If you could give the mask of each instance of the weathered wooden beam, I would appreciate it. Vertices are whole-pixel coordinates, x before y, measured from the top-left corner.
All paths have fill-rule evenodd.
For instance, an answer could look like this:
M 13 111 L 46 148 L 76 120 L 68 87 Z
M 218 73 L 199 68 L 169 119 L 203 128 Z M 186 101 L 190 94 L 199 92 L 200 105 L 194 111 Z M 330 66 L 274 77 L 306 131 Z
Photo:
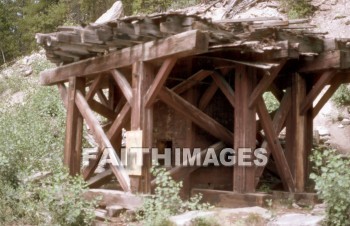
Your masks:
M 178 58 L 208 52 L 208 47 L 209 39 L 207 35 L 197 30 L 192 30 L 187 32 L 182 33 L 160 40 L 153 41 L 141 44 L 128 48 L 123 49 L 119 51 L 113 52 L 105 56 L 97 57 L 66 65 L 58 68 L 47 70 L 41 73 L 40 78 L 40 83 L 43 85 L 50 85 L 66 81 L 72 76 L 81 77 L 118 68 L 129 66 L 138 61 L 149 61 L 161 58 L 172 57 L 176 57 Z
M 107 132 L 107 135 L 109 139 L 113 139 L 114 136 L 120 132 L 121 132 L 123 125 L 128 118 L 130 117 L 130 113 L 131 107 L 129 104 L 130 103 L 125 103 L 125 104 L 116 118 L 111 126 Z
M 297 71 L 302 72 L 312 72 L 324 70 L 337 69 L 346 69 L 350 68 L 350 51 L 346 51 L 336 50 L 335 51 L 331 51 L 319 54 L 319 55 L 312 60 L 307 61 L 302 64 L 301 68 Z
M 100 75 L 95 78 L 97 79 L 94 79 L 92 83 L 89 87 L 89 89 L 86 95 L 86 100 L 89 102 L 94 96 L 100 87 L 100 84 L 101 86 L 103 76 L 101 75 Z
M 68 99 L 67 107 L 66 128 L 66 132 L 64 150 L 64 163 L 69 169 L 70 175 L 75 176 L 76 174 L 80 174 L 81 156 L 81 151 L 82 147 L 81 147 L 83 124 L 83 120 L 75 103 L 77 91 L 81 91 L 84 92 L 85 88 L 85 79 L 71 78 L 69 82 L 68 95 L 66 93 L 65 95 Z M 62 85 L 60 89 L 63 89 Z
M 68 98 L 66 88 L 64 84 L 65 83 L 61 83 L 57 84 L 57 85 L 62 101 L 65 108 L 66 109 L 68 109 Z
M 216 72 L 215 72 L 211 74 L 212 77 L 215 82 L 230 103 L 232 107 L 235 107 L 235 98 L 233 89 L 231 87 L 222 75 L 221 75 Z
M 238 65 L 236 70 L 235 81 L 235 94 L 234 101 L 235 105 L 234 112 L 234 137 L 230 138 L 234 140 L 234 148 L 237 152 L 241 148 L 250 148 L 251 150 L 255 150 L 256 144 L 256 108 L 249 108 L 248 103 L 250 95 L 253 90 L 256 83 L 256 69 L 240 65 Z M 255 166 L 241 166 L 237 164 L 233 168 L 233 191 L 241 193 L 248 192 L 255 192 Z M 251 152 L 249 156 L 250 161 L 253 161 L 253 154 Z
M 124 106 L 118 115 L 115 119 L 113 123 L 108 130 L 106 134 L 109 140 L 113 140 L 115 136 L 121 132 L 122 130 L 123 125 L 125 124 L 127 120 L 130 116 L 130 105 L 126 102 Z M 103 149 L 99 148 L 96 155 L 96 159 L 90 162 L 88 166 L 84 169 L 83 170 L 83 176 L 85 180 L 91 177 L 98 165 L 100 161 L 103 154 Z
M 254 106 L 255 105 L 258 98 L 259 97 L 265 92 L 266 92 L 268 88 L 272 83 L 274 80 L 278 75 L 278 74 L 285 64 L 286 62 L 286 60 L 282 60 L 278 66 L 274 68 L 270 71 L 266 71 L 265 75 L 264 76 L 257 86 L 255 88 L 251 95 L 249 102 L 249 106 L 250 108 Z
M 132 97 L 133 99 L 132 89 L 128 81 L 125 77 L 121 72 L 122 71 L 116 70 L 111 70 L 112 75 L 118 86 L 126 99 L 131 106 L 132 102 Z
M 137 142 L 141 144 L 143 148 L 152 148 L 153 138 L 153 107 L 151 106 L 147 108 L 145 106 L 145 96 L 147 91 L 151 85 L 155 75 L 154 67 L 150 64 L 145 62 L 138 62 L 133 64 L 132 71 L 132 80 L 133 98 L 133 102 L 131 112 L 131 122 L 130 126 L 132 131 L 140 130 L 142 134 L 138 139 L 142 139 Z M 140 192 L 149 193 L 151 192 L 151 187 L 150 185 L 151 177 L 150 173 L 151 163 L 150 153 L 143 153 L 142 176 L 137 176 L 132 178 L 132 190 Z
M 277 135 L 280 134 L 280 133 L 283 128 L 290 110 L 291 109 L 291 105 L 292 97 L 291 90 L 289 87 L 286 91 L 282 100 L 279 108 L 273 117 L 273 126 L 274 130 Z M 257 185 L 262 175 L 265 168 L 265 166 L 260 166 L 256 168 L 255 176 L 256 178 L 256 185 Z M 264 141 L 260 147 L 266 149 L 268 159 L 271 154 L 271 148 L 268 147 L 268 142 Z
M 160 100 L 184 116 L 189 119 L 201 128 L 213 136 L 227 143 L 228 144 L 232 144 L 233 140 L 233 133 L 213 119 L 185 100 L 174 92 L 167 88 L 163 87 L 159 95 Z
M 178 94 L 181 94 L 192 87 L 197 84 L 214 72 L 206 70 L 205 70 L 201 70 L 199 71 L 190 77 L 186 80 L 172 88 L 173 91 Z
M 269 90 L 275 97 L 280 103 L 282 99 L 284 95 L 283 89 L 282 91 L 280 88 L 279 89 L 275 83 L 272 83 L 270 86 Z
M 113 173 L 114 172 L 110 169 L 107 170 L 91 178 L 87 181 L 87 184 L 89 188 L 96 188 L 101 186 L 105 184 L 112 179 Z
M 300 110 L 300 114 L 305 114 L 312 106 L 315 99 L 319 94 L 322 90 L 336 74 L 336 71 L 332 70 L 333 71 L 327 71 L 323 73 L 311 90 L 307 95 L 301 104 Z
M 109 102 L 106 96 L 103 92 L 103 90 L 98 90 L 97 93 L 99 99 L 102 104 L 103 105 L 107 107 L 108 109 L 109 107 Z
M 162 88 L 166 81 L 177 60 L 176 58 L 167 58 L 163 63 L 156 76 L 152 84 L 148 90 L 145 97 L 145 107 L 150 107 L 154 102 L 161 88 Z
M 303 78 L 302 76 L 296 73 L 291 75 L 292 83 L 292 104 L 291 109 L 287 123 L 286 132 L 286 147 L 285 154 L 288 159 L 288 164 L 291 170 L 294 177 L 296 190 L 298 192 L 304 192 L 307 176 L 306 174 L 307 170 L 308 152 L 308 148 L 307 143 L 310 138 L 312 142 L 312 138 L 308 137 L 308 133 L 309 133 L 307 117 L 312 109 L 307 110 L 305 114 L 300 114 L 301 110 L 302 104 L 306 99 L 307 85 L 306 80 L 308 77 Z M 313 133 L 311 130 L 311 136 Z
M 122 163 L 119 158 L 116 154 L 108 138 L 104 132 L 98 120 L 92 111 L 81 92 L 77 91 L 75 101 L 78 108 L 95 137 L 96 142 L 98 143 L 100 148 L 108 151 L 109 157 L 112 162 L 111 166 L 113 171 L 119 182 L 124 191 L 130 191 L 130 179 L 124 168 Z
M 93 99 L 92 98 L 89 102 L 91 109 L 102 116 L 108 118 L 106 119 L 114 120 L 117 115 L 117 113 L 112 110 L 104 105 L 100 103 Z
M 313 116 L 311 117 L 315 118 L 323 107 L 338 89 L 342 82 L 342 78 L 340 75 L 336 75 L 331 81 L 331 82 L 330 86 L 317 103 L 314 107 L 312 112 Z
M 273 155 L 284 186 L 290 191 L 295 191 L 295 185 L 294 181 L 293 176 L 288 165 L 288 163 L 277 135 L 273 127 L 272 121 L 269 115 L 265 104 L 262 98 L 259 98 L 257 105 L 259 117 L 261 119 L 261 123 L 264 131 L 270 148 Z
M 190 166 L 189 168 L 189 159 L 187 159 L 180 165 L 182 166 L 177 166 L 173 168 L 168 171 L 170 175 L 174 180 L 179 181 L 183 180 L 183 178 L 184 178 L 197 169 L 201 167 L 196 165 L 194 166 Z M 212 145 L 206 149 L 203 150 L 196 155 L 193 155 L 192 159 L 196 159 L 198 158 L 202 160 L 204 159 L 208 149 L 213 149 L 215 152 L 217 154 L 227 146 L 222 142 L 218 142 L 218 143 Z M 155 179 L 151 181 L 151 185 L 154 186 L 156 185 Z
M 208 105 L 215 94 L 217 92 L 218 88 L 217 84 L 214 82 L 212 82 L 212 83 L 207 89 L 202 96 L 199 102 L 198 108 L 203 111 L 205 110 L 205 109 Z

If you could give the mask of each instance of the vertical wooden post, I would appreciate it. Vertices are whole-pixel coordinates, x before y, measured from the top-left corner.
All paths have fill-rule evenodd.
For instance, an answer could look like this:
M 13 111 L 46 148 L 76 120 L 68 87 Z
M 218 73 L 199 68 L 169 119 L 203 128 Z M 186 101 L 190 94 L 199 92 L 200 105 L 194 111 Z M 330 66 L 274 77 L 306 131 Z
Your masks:
M 287 120 L 286 155 L 290 168 L 295 180 L 295 186 L 296 192 L 303 192 L 305 187 L 306 175 L 307 147 L 306 148 L 307 129 L 306 124 L 307 126 L 306 116 L 300 114 L 301 103 L 304 101 L 306 94 L 306 87 L 305 80 L 298 74 L 292 74 L 292 103 L 288 121 Z
M 132 84 L 133 100 L 131 114 L 131 130 L 142 130 L 142 144 L 143 148 L 151 148 L 153 141 L 153 106 L 146 108 L 145 103 L 144 97 L 154 78 L 154 69 L 149 65 L 144 62 L 138 62 L 133 64 L 132 73 Z M 142 178 L 138 178 L 132 177 L 132 189 L 139 192 L 150 193 L 151 189 L 151 183 L 150 185 L 151 177 L 150 172 L 151 162 L 151 158 L 150 153 L 144 153 L 143 157 Z
M 66 123 L 66 134 L 64 150 L 64 165 L 68 167 L 70 175 L 80 174 L 81 160 L 82 139 L 83 127 L 83 119 L 75 103 L 76 93 L 77 89 L 78 90 L 85 94 L 85 78 L 80 78 L 72 77 L 69 79 L 68 96 L 68 101 Z
M 234 121 L 234 148 L 236 152 L 236 158 L 238 154 L 239 156 L 238 150 L 241 148 L 251 148 L 252 151 L 254 151 L 256 143 L 256 107 L 249 108 L 249 104 L 250 96 L 255 87 L 256 81 L 256 71 L 257 70 L 240 65 L 236 68 L 235 83 L 235 98 Z M 238 166 L 238 161 L 234 167 L 233 178 L 233 190 L 237 192 L 255 192 L 255 167 L 253 164 L 253 155 L 251 155 L 249 159 L 245 160 L 251 162 L 253 166 Z

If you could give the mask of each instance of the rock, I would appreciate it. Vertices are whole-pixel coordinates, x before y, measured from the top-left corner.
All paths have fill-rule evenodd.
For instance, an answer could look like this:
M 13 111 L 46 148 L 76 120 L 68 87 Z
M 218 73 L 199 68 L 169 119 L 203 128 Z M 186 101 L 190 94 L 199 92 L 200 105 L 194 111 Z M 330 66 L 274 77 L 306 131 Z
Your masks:
M 344 128 L 344 125 L 340 124 L 339 126 L 338 124 L 338 128 Z
M 270 226 L 284 226 L 288 225 L 299 226 L 319 226 L 325 218 L 325 216 L 314 216 L 309 214 L 289 213 L 278 217 L 273 221 L 268 223 L 267 225 Z
M 349 20 L 345 22 L 345 25 L 350 25 L 350 20 Z
M 118 205 L 110 205 L 112 206 L 107 206 L 106 208 L 108 216 L 111 217 L 116 217 L 120 215 L 120 214 L 126 210 L 126 209 Z
M 324 4 L 322 5 L 318 8 L 322 11 L 326 11 L 331 9 L 331 6 L 330 5 L 326 5 Z
M 97 219 L 105 220 L 107 217 L 107 211 L 102 209 L 99 209 L 95 210 L 95 215 Z
M 30 69 L 24 71 L 24 72 L 23 76 L 26 77 L 32 74 L 33 72 L 33 71 L 30 67 Z
M 116 1 L 110 9 L 106 12 L 99 18 L 95 21 L 95 24 L 102 24 L 107 22 L 110 21 L 118 19 L 122 17 L 124 13 L 123 10 L 123 6 L 121 1 Z
M 345 126 L 346 125 L 350 125 L 350 119 L 344 118 L 341 123 L 341 124 Z
M 332 138 L 328 135 L 320 137 L 320 142 L 323 143 L 324 143 L 331 139 Z
M 295 209 L 302 209 L 298 204 L 294 203 L 293 202 L 292 207 Z
M 318 131 L 320 136 L 323 136 L 330 135 L 330 133 L 328 129 L 324 127 L 318 127 Z

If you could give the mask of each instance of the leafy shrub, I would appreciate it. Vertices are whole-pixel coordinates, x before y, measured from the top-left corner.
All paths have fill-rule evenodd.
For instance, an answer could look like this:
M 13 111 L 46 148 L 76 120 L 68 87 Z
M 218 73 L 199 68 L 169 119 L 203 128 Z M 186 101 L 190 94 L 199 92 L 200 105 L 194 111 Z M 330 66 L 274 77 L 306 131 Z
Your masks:
M 263 98 L 269 113 L 270 113 L 278 109 L 280 104 L 279 103 L 275 96 L 270 92 L 266 92 L 263 94 Z
M 311 16 L 314 11 L 314 9 L 312 5 L 310 4 L 308 0 L 282 0 L 282 6 L 287 12 L 289 18 L 291 19 L 295 19 L 304 18 L 310 16 Z
M 334 226 L 350 225 L 350 188 L 350 161 L 344 159 L 333 150 L 323 148 L 316 150 L 315 149 L 311 159 L 314 165 L 314 172 L 309 177 L 315 181 L 315 188 L 318 194 L 326 203 L 327 225 L 336 225 Z
M 25 93 L 25 98 L 21 104 L 7 105 L 6 100 L 0 100 L 0 208 L 0 225 L 89 225 L 93 217 L 94 202 L 88 202 L 83 199 L 82 194 L 86 189 L 86 185 L 80 177 L 73 178 L 68 175 L 62 164 L 65 123 L 65 111 L 56 89 L 51 87 L 39 87 L 36 77 L 29 77 L 25 78 L 14 75 L 0 81 L 8 90 L 17 89 Z M 50 172 L 51 175 L 39 181 L 29 179 L 38 172 Z M 38 68 L 45 68 L 44 64 Z
M 194 219 L 191 222 L 191 226 L 220 226 L 220 225 L 217 220 L 213 217 L 198 217 Z
M 350 104 L 350 89 L 347 85 L 343 84 L 337 89 L 337 90 L 332 97 L 332 101 L 334 102 L 336 106 L 340 107 L 345 106 L 349 106 Z
M 137 218 L 144 226 L 159 226 L 170 225 L 168 218 L 171 216 L 183 213 L 186 211 L 197 210 L 205 210 L 211 207 L 207 203 L 203 204 L 199 203 L 202 197 L 201 195 L 196 195 L 192 197 L 187 201 L 184 201 L 181 199 L 179 194 L 182 187 L 182 182 L 177 182 L 173 180 L 165 168 L 159 167 L 152 167 L 151 172 L 155 177 L 156 185 L 155 194 L 148 198 L 145 198 L 144 203 L 140 210 L 138 211 Z

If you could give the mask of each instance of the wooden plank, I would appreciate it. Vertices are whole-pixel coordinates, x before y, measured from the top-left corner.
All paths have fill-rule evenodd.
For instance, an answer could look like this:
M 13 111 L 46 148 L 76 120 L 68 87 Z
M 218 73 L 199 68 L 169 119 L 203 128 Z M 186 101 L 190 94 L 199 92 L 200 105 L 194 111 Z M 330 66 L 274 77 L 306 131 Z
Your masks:
M 102 116 L 108 118 L 106 119 L 114 120 L 117 115 L 118 114 L 104 105 L 100 103 L 93 99 L 89 101 L 90 106 L 93 111 L 94 109 L 94 111 Z
M 103 105 L 108 108 L 109 108 L 109 102 L 107 98 L 103 92 L 103 90 L 98 90 L 97 93 L 99 99 L 102 104 Z
M 267 205 L 267 201 L 273 197 L 271 195 L 264 193 L 246 193 L 244 194 L 235 192 L 215 190 L 205 189 L 192 189 L 192 195 L 199 194 L 203 195 L 202 201 L 210 203 L 211 205 L 215 205 L 216 207 L 231 208 L 249 207 L 260 206 L 264 207 Z
M 132 89 L 129 83 L 125 77 L 122 73 L 121 71 L 117 70 L 111 70 L 112 75 L 118 86 L 122 92 L 126 99 L 131 106 L 132 102 L 132 97 L 133 99 Z
M 331 51 L 319 54 L 319 55 L 312 60 L 304 62 L 299 70 L 299 72 L 311 72 L 323 70 L 338 69 L 346 69 L 350 67 L 350 55 L 349 51 L 348 51 L 334 50 L 336 51 Z
M 127 102 L 125 104 L 121 111 L 118 115 L 109 129 L 106 134 L 109 140 L 114 140 L 116 135 L 120 134 L 121 131 L 123 126 L 126 122 L 127 120 L 130 116 L 130 106 Z M 85 180 L 86 180 L 91 177 L 98 165 L 103 154 L 103 150 L 99 147 L 96 155 L 96 159 L 90 162 L 88 167 L 86 167 L 83 171 L 83 176 Z
M 100 75 L 95 78 L 90 86 L 88 91 L 86 95 L 86 99 L 88 102 L 93 98 L 97 91 L 99 89 L 102 82 L 102 77 L 103 79 L 102 75 Z
M 232 107 L 235 107 L 235 98 L 233 89 L 231 87 L 222 75 L 221 75 L 216 72 L 215 72 L 211 74 L 212 77 L 215 82 L 230 103 Z
M 112 179 L 113 173 L 111 169 L 109 169 L 91 178 L 87 181 L 86 181 L 89 188 L 96 188 L 101 186 L 105 184 Z
M 106 149 L 112 162 L 112 165 L 118 169 L 113 171 L 119 182 L 124 191 L 130 191 L 130 180 L 124 168 L 122 163 L 119 158 L 115 153 L 115 151 L 112 146 L 108 138 L 104 132 L 98 120 L 94 114 L 86 101 L 84 96 L 78 90 L 76 94 L 76 98 L 75 102 L 80 112 L 83 116 L 86 122 L 94 135 L 96 141 L 101 149 Z
M 262 98 L 260 98 L 257 105 L 259 117 L 261 119 L 261 123 L 267 139 L 269 146 L 271 150 L 277 166 L 278 171 L 280 174 L 282 181 L 283 185 L 290 191 L 294 191 L 295 187 L 294 180 L 292 174 L 288 165 L 288 163 L 277 135 L 274 130 L 273 126 L 272 121 L 269 115 L 265 104 Z
M 234 103 L 235 101 L 234 118 L 234 150 L 238 151 L 241 148 L 251 148 L 251 150 L 255 150 L 256 144 L 256 108 L 249 108 L 248 103 L 250 95 L 254 88 L 256 81 L 256 68 L 250 68 L 240 65 L 236 68 L 235 83 L 235 96 Z M 255 192 L 255 166 L 241 166 L 237 164 L 233 168 L 233 191 L 241 193 L 248 192 Z M 251 153 L 249 157 L 250 161 L 253 161 L 253 154 Z
M 315 118 L 323 107 L 333 95 L 342 83 L 342 78 L 340 75 L 336 75 L 331 81 L 331 85 L 330 86 L 317 103 L 314 107 L 312 112 L 313 116 L 311 117 Z
M 59 83 L 58 85 L 57 83 L 58 90 L 59 90 L 62 101 L 65 108 L 66 109 L 68 109 L 68 98 L 66 90 L 64 83 Z
M 300 114 L 302 103 L 307 99 L 306 94 L 307 88 L 305 79 L 298 74 L 294 74 L 292 78 L 292 105 L 290 117 L 287 132 L 287 144 L 286 153 L 289 159 L 289 164 L 295 179 L 296 192 L 304 192 L 307 176 L 306 177 L 307 156 L 307 134 L 308 132 L 307 117 L 311 109 L 304 114 Z M 323 78 L 321 77 L 319 81 Z
M 300 110 L 300 114 L 305 114 L 312 106 L 315 99 L 319 94 L 322 90 L 329 82 L 335 76 L 336 72 L 337 71 L 331 70 L 333 71 L 328 71 L 324 72 L 316 83 L 311 90 L 307 95 L 301 104 Z
M 291 108 L 292 98 L 291 88 L 288 88 L 282 100 L 279 108 L 273 117 L 273 127 L 276 134 L 280 134 L 280 133 L 284 126 L 288 115 Z M 257 185 L 264 170 L 265 166 L 260 166 L 256 168 L 256 185 Z M 267 153 L 266 155 L 268 159 L 271 154 L 271 148 L 268 147 L 268 142 L 265 140 L 260 147 L 266 149 Z
M 188 159 L 181 164 L 181 166 L 177 166 L 173 168 L 168 171 L 170 175 L 174 180 L 178 181 L 182 181 L 183 179 L 184 178 L 189 175 L 197 169 L 201 167 L 196 165 L 188 167 L 190 166 Z M 208 149 L 214 149 L 214 150 L 217 155 L 219 154 L 221 150 L 223 150 L 226 146 L 223 142 L 219 142 L 217 143 L 212 145 L 206 149 L 203 150 L 196 155 L 193 155 L 193 159 L 197 159 L 198 156 L 201 156 L 199 157 L 202 161 L 204 159 Z M 156 185 L 155 178 L 151 183 L 152 187 Z
M 160 92 L 159 97 L 163 102 L 184 116 L 189 119 L 201 128 L 213 136 L 227 143 L 228 144 L 232 144 L 233 133 L 213 119 L 185 100 L 174 92 L 164 86 Z
M 215 94 L 217 92 L 218 88 L 217 84 L 215 82 L 211 82 L 213 83 L 207 89 L 202 96 L 199 102 L 198 108 L 203 111 L 205 110 L 205 109 L 208 105 Z
M 152 84 L 148 90 L 145 97 L 145 105 L 146 107 L 150 107 L 154 102 L 160 90 L 165 83 L 167 79 L 177 60 L 176 58 L 167 58 L 163 63 L 156 76 Z
M 154 69 L 151 64 L 144 62 L 138 62 L 133 65 L 132 70 L 132 78 L 133 100 L 131 115 L 131 130 L 141 130 L 143 135 L 139 137 L 143 140 L 138 143 L 142 143 L 142 147 L 147 148 L 151 148 L 153 141 L 153 107 L 145 108 L 145 101 L 144 97 L 151 84 L 155 74 Z M 150 180 L 151 177 L 150 172 L 151 162 L 151 158 L 149 153 L 144 153 L 143 158 L 142 177 L 134 177 L 132 183 L 136 187 L 133 187 L 133 191 L 148 193 L 151 191 Z
M 262 79 L 259 83 L 255 88 L 251 95 L 249 102 L 249 108 L 253 107 L 255 105 L 258 98 L 259 97 L 265 92 L 266 92 L 268 88 L 272 83 L 285 64 L 286 62 L 286 60 L 282 60 L 278 66 L 274 68 L 270 71 L 267 71 Z
M 149 61 L 161 58 L 170 57 L 176 57 L 178 58 L 208 52 L 208 43 L 209 43 L 207 35 L 197 30 L 193 30 L 182 33 L 160 40 L 153 41 L 141 44 L 128 48 L 123 49 L 119 51 L 113 52 L 107 55 L 93 58 L 70 64 L 53 69 L 47 70 L 41 73 L 40 78 L 40 83 L 43 85 L 50 85 L 65 81 L 70 77 L 74 76 L 81 77 L 114 69 L 129 66 L 138 61 Z
M 107 133 L 107 137 L 111 140 L 113 139 L 118 132 L 121 132 L 123 125 L 128 118 L 130 117 L 130 113 L 131 107 L 129 103 L 125 103 L 125 104 L 120 112 L 109 129 Z
M 68 99 L 67 111 L 66 124 L 66 130 L 64 150 L 64 165 L 68 167 L 70 175 L 75 176 L 76 174 L 80 174 L 81 154 L 81 145 L 83 124 L 81 116 L 75 103 L 76 95 L 77 90 L 81 90 L 85 89 L 85 79 L 71 78 L 69 82 L 68 95 L 64 94 Z M 60 89 L 63 89 L 62 85 Z
M 214 72 L 206 70 L 205 70 L 201 70 L 199 71 L 190 77 L 186 80 L 172 88 L 173 91 L 178 94 L 181 94 L 192 87 L 197 84 Z

